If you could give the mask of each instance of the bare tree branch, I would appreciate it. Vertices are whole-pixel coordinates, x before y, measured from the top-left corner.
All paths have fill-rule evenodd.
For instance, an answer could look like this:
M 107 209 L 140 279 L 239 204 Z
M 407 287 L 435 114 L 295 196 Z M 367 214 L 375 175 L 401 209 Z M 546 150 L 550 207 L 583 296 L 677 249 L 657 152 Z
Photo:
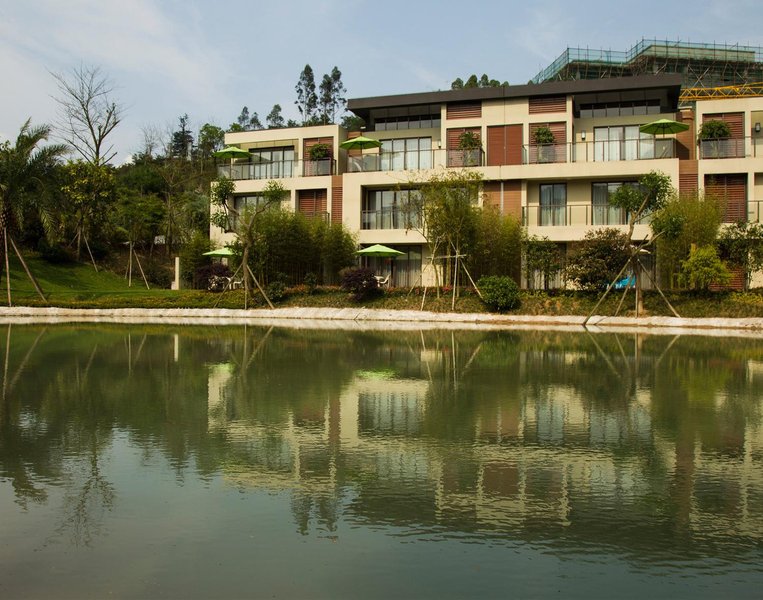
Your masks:
M 86 162 L 96 165 L 106 164 L 114 158 L 116 152 L 106 139 L 121 121 L 123 116 L 123 107 L 111 98 L 114 86 L 110 79 L 102 73 L 99 67 L 81 65 L 67 74 L 51 73 L 56 80 L 59 94 L 53 98 L 59 104 L 59 116 L 57 124 L 63 138 Z

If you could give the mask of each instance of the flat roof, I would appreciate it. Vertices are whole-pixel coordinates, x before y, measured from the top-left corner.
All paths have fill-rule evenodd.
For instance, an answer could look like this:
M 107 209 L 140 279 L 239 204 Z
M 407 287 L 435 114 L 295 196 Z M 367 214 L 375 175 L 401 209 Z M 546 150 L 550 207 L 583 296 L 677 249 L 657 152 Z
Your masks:
M 367 120 L 370 110 L 376 109 L 429 104 L 437 104 L 483 100 L 494 100 L 582 94 L 594 94 L 606 92 L 618 92 L 657 89 L 662 89 L 666 92 L 671 104 L 677 106 L 683 77 L 679 74 L 651 75 L 589 80 L 556 81 L 533 84 L 480 88 L 474 88 L 348 99 L 347 109 Z

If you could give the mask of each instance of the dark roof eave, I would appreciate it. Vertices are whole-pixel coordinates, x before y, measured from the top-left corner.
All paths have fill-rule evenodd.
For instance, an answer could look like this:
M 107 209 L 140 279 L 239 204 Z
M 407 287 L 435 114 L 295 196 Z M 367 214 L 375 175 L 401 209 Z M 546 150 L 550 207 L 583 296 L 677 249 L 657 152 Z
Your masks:
M 362 117 L 366 117 L 371 109 L 470 101 L 521 98 L 603 92 L 613 92 L 638 89 L 653 89 L 664 88 L 668 90 L 672 103 L 677 105 L 682 79 L 681 74 L 651 75 L 585 80 L 561 81 L 490 88 L 477 88 L 358 98 L 348 100 L 347 109 Z

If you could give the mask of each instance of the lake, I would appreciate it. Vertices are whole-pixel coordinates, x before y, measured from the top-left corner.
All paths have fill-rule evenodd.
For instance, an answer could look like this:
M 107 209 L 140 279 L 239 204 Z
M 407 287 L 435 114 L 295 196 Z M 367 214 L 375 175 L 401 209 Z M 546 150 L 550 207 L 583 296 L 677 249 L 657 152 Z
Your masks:
M 763 583 L 763 339 L 621 333 L 573 333 L 558 331 L 401 331 L 319 330 L 245 326 L 5 325 L 0 330 L 3 359 L 0 411 L 0 598 L 282 598 L 619 597 L 758 597 Z

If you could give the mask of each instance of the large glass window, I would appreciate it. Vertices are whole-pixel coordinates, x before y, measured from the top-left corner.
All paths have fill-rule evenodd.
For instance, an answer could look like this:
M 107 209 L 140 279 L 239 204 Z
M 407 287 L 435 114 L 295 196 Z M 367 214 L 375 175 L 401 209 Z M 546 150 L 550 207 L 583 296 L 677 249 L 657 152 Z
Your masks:
M 618 207 L 612 206 L 609 201 L 610 196 L 616 192 L 622 185 L 633 186 L 637 186 L 637 182 L 598 182 L 592 184 L 592 225 L 623 225 L 627 224 L 627 216 L 624 210 Z
M 238 219 L 237 215 L 242 215 L 249 211 L 254 211 L 263 206 L 266 201 L 264 196 L 260 194 L 254 194 L 250 195 L 238 195 L 233 197 L 232 206 L 233 210 L 230 214 L 229 218 L 230 224 L 230 230 L 236 229 L 238 226 Z
M 381 159 L 381 170 L 393 171 L 398 170 L 410 170 L 429 169 L 432 165 L 432 140 L 428 137 L 423 138 L 407 138 L 382 140 L 380 159 Z
M 654 135 L 640 132 L 638 125 L 628 126 L 594 127 L 594 161 L 603 161 L 636 160 L 654 158 Z
M 557 226 L 566 225 L 566 183 L 556 183 L 554 184 L 543 184 L 539 185 L 540 199 L 539 225 L 546 226 Z
M 250 170 L 251 179 L 271 179 L 293 177 L 294 153 L 294 148 L 285 148 L 276 148 L 249 150 L 252 155 Z
M 419 217 L 416 200 L 418 194 L 418 190 L 367 190 L 363 202 L 361 225 L 362 229 L 405 229 L 418 227 Z

